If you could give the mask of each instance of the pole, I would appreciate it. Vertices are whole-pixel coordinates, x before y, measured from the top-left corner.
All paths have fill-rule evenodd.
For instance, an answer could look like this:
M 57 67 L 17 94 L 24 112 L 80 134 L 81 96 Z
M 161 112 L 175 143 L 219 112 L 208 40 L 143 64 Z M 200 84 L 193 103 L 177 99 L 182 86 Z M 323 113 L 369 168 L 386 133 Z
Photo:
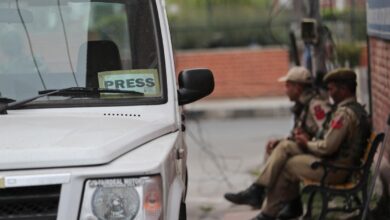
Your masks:
M 325 61 L 325 42 L 324 40 L 322 24 L 320 12 L 320 0 L 308 0 L 309 2 L 309 17 L 316 20 L 317 24 L 317 42 L 312 45 L 313 49 L 312 51 L 311 49 L 312 69 L 312 73 L 315 78 L 315 82 L 320 82 L 319 79 L 322 79 L 323 75 L 327 72 Z
M 313 79 L 317 79 L 317 56 L 316 49 L 315 45 L 311 45 L 309 46 L 310 48 L 310 53 L 312 58 L 311 61 L 311 68 Z M 313 81 L 316 82 L 316 81 L 317 80 Z
M 317 20 L 318 22 L 320 19 L 320 7 L 319 0 L 309 0 L 309 6 L 310 10 L 309 13 L 309 17 Z
M 296 66 L 300 66 L 300 62 L 299 55 L 298 51 L 297 46 L 295 35 L 293 31 L 290 31 L 289 34 L 291 46 L 291 52 L 294 62 Z
M 369 201 L 373 193 L 375 186 L 375 182 L 379 174 L 379 171 L 381 162 L 384 152 L 386 144 L 387 143 L 389 139 L 390 125 L 390 114 L 389 114 L 387 122 L 387 127 L 385 133 L 385 138 L 382 144 L 380 152 L 378 156 L 378 161 L 377 161 L 370 187 L 368 193 L 367 197 L 367 201 L 365 205 L 364 210 L 362 217 L 362 220 L 365 220 L 367 216 L 369 209 Z
M 355 31 L 355 16 L 356 12 L 355 14 L 356 5 L 355 0 L 351 0 L 351 7 L 350 11 L 351 9 L 350 16 L 351 16 L 350 18 L 350 22 L 351 34 L 350 32 L 351 41 L 354 41 Z
M 303 0 L 294 0 L 293 3 L 294 12 L 297 12 L 293 14 L 295 15 L 294 16 L 295 22 L 300 23 L 301 19 L 304 17 L 303 14 L 304 9 Z

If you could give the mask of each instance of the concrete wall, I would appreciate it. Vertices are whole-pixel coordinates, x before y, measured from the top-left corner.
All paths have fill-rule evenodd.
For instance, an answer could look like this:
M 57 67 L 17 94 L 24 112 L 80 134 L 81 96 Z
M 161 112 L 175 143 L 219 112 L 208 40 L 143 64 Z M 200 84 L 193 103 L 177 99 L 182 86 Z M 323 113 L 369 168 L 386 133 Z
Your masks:
M 215 90 L 209 99 L 244 98 L 269 97 L 276 96 L 284 96 L 284 84 L 276 81 L 288 71 L 289 67 L 289 63 L 288 50 L 284 48 L 254 49 L 246 49 L 227 49 L 209 50 L 187 51 L 177 51 L 175 55 L 176 68 L 178 71 L 189 68 L 204 67 L 211 69 L 214 74 L 216 85 Z

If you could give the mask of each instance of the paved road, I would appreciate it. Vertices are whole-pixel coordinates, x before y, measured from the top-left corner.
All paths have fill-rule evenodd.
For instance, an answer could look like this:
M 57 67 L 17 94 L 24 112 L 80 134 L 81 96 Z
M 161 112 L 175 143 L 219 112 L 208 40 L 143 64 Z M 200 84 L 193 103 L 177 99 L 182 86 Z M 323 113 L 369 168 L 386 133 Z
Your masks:
M 228 191 L 234 192 L 249 186 L 255 178 L 262 161 L 266 141 L 271 138 L 282 137 L 286 135 L 292 125 L 291 117 L 259 118 L 187 121 L 187 140 L 189 151 L 188 159 L 189 179 L 189 185 L 187 201 L 188 215 L 188 220 L 218 220 L 227 219 L 226 215 L 233 215 L 238 212 L 247 211 L 249 208 L 245 206 L 234 206 L 223 199 L 223 194 Z

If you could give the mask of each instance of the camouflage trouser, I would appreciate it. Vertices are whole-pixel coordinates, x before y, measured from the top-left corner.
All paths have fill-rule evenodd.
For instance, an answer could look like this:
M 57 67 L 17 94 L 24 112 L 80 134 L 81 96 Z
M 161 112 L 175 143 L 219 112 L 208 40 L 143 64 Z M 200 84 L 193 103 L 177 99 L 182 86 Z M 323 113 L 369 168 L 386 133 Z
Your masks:
M 304 153 L 301 149 L 295 142 L 288 140 L 281 140 L 269 156 L 266 161 L 261 170 L 260 175 L 257 181 L 261 185 L 269 187 L 274 185 L 277 179 L 285 165 L 288 159 L 294 156 L 303 154 Z
M 267 187 L 267 194 L 261 211 L 271 216 L 276 216 L 283 207 L 285 203 L 299 196 L 299 182 L 304 179 L 308 179 L 316 181 L 320 181 L 324 171 L 321 169 L 313 170 L 310 166 L 313 162 L 321 160 L 321 159 L 313 155 L 305 153 L 300 148 L 295 142 L 285 140 L 280 142 L 276 148 L 272 152 L 264 166 L 260 175 L 257 181 L 260 184 Z M 329 181 L 332 182 L 342 181 L 345 175 L 332 175 Z

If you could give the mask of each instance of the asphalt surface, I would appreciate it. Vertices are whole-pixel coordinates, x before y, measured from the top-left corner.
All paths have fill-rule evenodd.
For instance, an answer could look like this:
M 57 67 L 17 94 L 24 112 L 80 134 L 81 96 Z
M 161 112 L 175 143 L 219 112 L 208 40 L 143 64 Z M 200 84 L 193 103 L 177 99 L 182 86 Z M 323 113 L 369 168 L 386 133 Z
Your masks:
M 189 184 L 187 200 L 187 210 L 188 220 L 216 220 L 239 219 L 245 220 L 256 214 L 258 210 L 252 211 L 246 206 L 237 206 L 228 202 L 223 198 L 223 194 L 227 192 L 235 192 L 245 188 L 251 184 L 255 178 L 264 157 L 264 147 L 267 141 L 272 138 L 284 137 L 289 131 L 292 126 L 292 119 L 288 116 L 281 116 L 277 117 L 259 117 L 241 118 L 235 119 L 229 118 L 194 120 L 187 121 L 187 135 L 186 137 L 189 150 L 188 155 Z

